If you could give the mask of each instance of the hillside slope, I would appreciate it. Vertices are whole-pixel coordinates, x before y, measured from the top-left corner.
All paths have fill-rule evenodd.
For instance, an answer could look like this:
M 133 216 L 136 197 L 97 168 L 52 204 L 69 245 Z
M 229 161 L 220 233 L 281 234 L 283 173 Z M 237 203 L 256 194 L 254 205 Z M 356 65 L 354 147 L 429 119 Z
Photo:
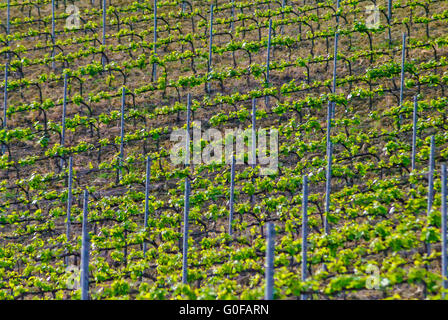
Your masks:
M 9 37 L 7 33 L 7 2 L 0 3 L 0 78 L 5 79 L 5 65 L 9 67 L 5 119 L 0 135 L 3 150 L 0 162 L 0 299 L 80 299 L 82 294 L 77 280 L 81 260 L 84 189 L 88 189 L 89 273 L 89 298 L 94 299 L 263 299 L 265 287 L 266 222 L 275 223 L 274 299 L 297 299 L 304 293 L 310 299 L 442 299 L 441 239 L 442 203 L 441 165 L 448 160 L 448 1 L 436 0 L 393 1 L 389 22 L 387 1 L 378 1 L 380 25 L 374 29 L 366 27 L 367 9 L 374 1 L 350 0 L 339 2 L 319 1 L 157 1 L 157 39 L 154 43 L 154 1 L 107 0 L 106 28 L 103 40 L 103 10 L 99 1 L 57 1 L 53 33 L 51 0 L 10 1 Z M 204 133 L 211 128 L 222 139 L 226 129 L 252 129 L 253 102 L 256 106 L 255 128 L 278 129 L 278 170 L 269 176 L 260 172 L 266 165 L 251 166 L 246 155 L 245 162 L 236 164 L 233 234 L 229 234 L 231 162 L 174 164 L 169 154 L 175 144 L 170 133 L 187 128 L 187 95 L 191 96 L 191 128 L 201 125 L 202 141 L 198 141 L 191 130 L 191 139 L 207 153 L 211 145 Z M 190 182 L 187 284 L 182 284 L 185 190 L 185 180 Z M 303 272 L 303 176 L 308 179 L 306 276 Z M 148 203 L 145 207 L 146 157 L 151 159 Z M 64 76 L 67 80 L 65 126 L 62 125 L 64 98 Z M 73 164 L 73 181 L 69 198 L 69 157 Z M 434 170 L 430 171 L 431 136 L 434 140 Z M 210 5 L 213 4 L 213 36 L 210 44 Z M 331 179 L 326 175 L 331 141 Z M 332 189 L 328 203 L 325 198 L 327 179 Z M 434 197 L 427 198 L 431 180 L 434 184 Z M 335 109 L 329 131 L 327 118 L 330 110 Z M 336 32 L 338 37 L 337 56 L 334 60 Z M 404 58 L 403 88 L 401 84 L 402 58 Z M 402 57 L 403 33 L 406 48 Z M 414 116 L 414 98 L 418 111 Z M 67 207 L 71 218 L 67 225 Z M 122 113 L 123 89 L 125 105 Z

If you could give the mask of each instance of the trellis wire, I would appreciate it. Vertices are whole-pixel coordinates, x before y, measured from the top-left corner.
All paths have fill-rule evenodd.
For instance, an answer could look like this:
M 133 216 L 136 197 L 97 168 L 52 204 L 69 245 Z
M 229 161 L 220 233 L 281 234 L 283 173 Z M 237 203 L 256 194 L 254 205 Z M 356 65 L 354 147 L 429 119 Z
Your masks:
M 3 113 L 3 119 L 2 128 L 5 129 L 7 128 L 7 109 L 8 89 L 8 63 L 6 63 L 5 66 L 5 75 L 4 94 Z M 5 145 L 6 144 L 2 143 L 1 150 L 1 151 L 2 156 L 5 152 Z
M 307 276 L 307 246 L 308 226 L 307 228 L 308 220 L 307 212 L 308 206 L 308 176 L 304 175 L 303 178 L 303 188 L 302 211 L 302 251 L 301 274 L 301 280 L 306 282 Z M 307 300 L 307 295 L 303 293 L 301 295 L 301 300 Z
M 417 111 L 418 105 L 417 96 L 414 96 L 413 118 L 413 124 L 412 143 L 412 148 L 411 165 L 411 169 L 413 172 L 416 168 L 416 163 L 415 165 L 416 157 L 416 149 L 417 129 Z
M 400 103 L 399 110 L 399 127 L 401 126 L 402 118 L 401 110 L 402 108 L 403 99 L 404 81 L 404 70 L 405 60 L 406 40 L 406 33 L 403 33 L 402 36 L 402 49 L 401 68 L 400 88 L 400 94 L 399 105 Z
M 146 160 L 146 169 L 145 190 L 145 201 L 144 222 L 144 228 L 146 229 L 148 225 L 148 221 L 149 203 L 149 191 L 150 181 L 151 161 L 150 156 L 148 156 Z M 146 254 L 147 248 L 147 244 L 145 240 L 143 243 L 143 252 L 145 256 Z
M 213 33 L 213 12 L 214 6 L 212 3 L 210 6 L 210 18 L 209 37 L 209 49 L 208 62 L 207 71 L 209 75 L 211 71 L 212 61 L 212 53 Z M 207 93 L 210 93 L 210 84 L 208 80 L 207 83 L 206 87 Z
M 235 155 L 233 154 L 232 158 L 231 171 L 231 175 L 230 196 L 230 200 L 229 207 L 230 205 L 229 212 L 229 235 L 233 235 L 233 228 L 232 228 L 234 209 L 234 201 L 235 175 L 235 164 L 236 160 L 235 159 Z
M 89 240 L 89 236 L 87 227 L 88 221 L 87 222 L 88 212 L 88 191 L 86 188 L 84 191 L 84 206 L 83 211 L 82 234 L 82 240 L 81 263 L 81 295 L 82 293 L 81 300 L 88 300 L 89 286 L 89 245 L 90 247 Z
M 62 118 L 61 141 L 61 146 L 64 147 L 65 143 L 66 120 L 66 113 L 67 93 L 67 73 L 65 73 L 64 76 L 64 83 L 63 102 Z M 64 164 L 64 159 L 65 158 L 61 157 L 60 164 L 61 170 L 63 170 Z
M 435 163 L 435 140 L 434 136 L 431 136 L 430 149 L 429 163 L 428 182 L 428 191 L 427 212 L 427 213 L 428 218 L 430 214 L 432 209 L 433 199 L 434 179 Z M 428 257 L 431 253 L 431 244 L 427 242 L 426 246 Z
M 183 255 L 182 278 L 182 283 L 185 284 L 187 283 L 188 269 L 187 261 L 188 245 L 188 237 L 189 223 L 188 218 L 189 220 L 189 210 L 190 186 L 190 182 L 187 175 L 185 179 L 185 189 L 184 212 L 184 217 L 183 244 Z
M 266 261 L 265 280 L 266 284 L 265 289 L 265 300 L 273 300 L 274 276 L 274 261 L 275 239 L 275 228 L 273 222 L 268 222 L 266 230 Z
M 442 172 L 441 176 L 442 190 L 442 226 L 441 224 L 442 232 L 442 276 L 443 288 L 448 290 L 448 273 L 447 266 L 448 268 L 447 251 L 447 168 L 445 164 L 441 165 Z M 444 298 L 446 297 L 446 293 L 442 293 L 442 297 Z
M 272 19 L 270 19 L 269 22 L 268 40 L 267 51 L 266 71 L 266 83 L 267 87 L 269 87 L 270 79 L 269 80 L 270 64 L 270 59 L 271 45 L 272 25 Z M 265 95 L 265 103 L 268 108 L 269 102 L 269 96 L 267 95 Z
M 52 52 L 51 56 L 52 60 L 52 69 L 55 69 L 54 52 L 55 54 L 55 5 L 54 0 L 52 0 L 51 4 L 52 8 L 52 32 L 51 30 L 52 43 L 53 47 L 52 48 Z
M 122 168 L 124 157 L 124 124 L 125 100 L 126 90 L 124 86 L 122 88 L 122 96 L 121 113 L 121 117 L 120 138 L 120 146 L 119 167 L 119 182 L 122 178 Z
M 71 236 L 71 216 L 72 196 L 72 190 L 73 170 L 73 159 L 71 156 L 69 159 L 69 168 L 68 185 L 67 198 L 66 225 L 66 235 L 67 241 L 69 241 Z M 65 264 L 68 265 L 69 259 L 66 255 Z
M 154 29 L 153 33 L 154 51 L 154 57 L 157 53 L 157 49 L 156 45 L 157 39 L 157 0 L 154 0 Z M 157 81 L 157 66 L 155 62 L 154 61 L 152 68 L 153 82 Z

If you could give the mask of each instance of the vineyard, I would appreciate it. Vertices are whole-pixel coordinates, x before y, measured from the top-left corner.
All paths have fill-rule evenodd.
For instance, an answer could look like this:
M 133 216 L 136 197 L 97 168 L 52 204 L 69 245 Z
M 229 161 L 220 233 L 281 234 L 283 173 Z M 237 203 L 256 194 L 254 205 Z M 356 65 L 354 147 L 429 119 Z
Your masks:
M 0 160 L 0 299 L 309 299 L 445 299 L 448 292 L 447 225 L 448 94 L 448 0 L 230 0 L 135 0 L 0 0 L 1 151 Z M 203 133 L 230 130 L 248 130 L 243 157 L 226 152 L 218 153 L 219 162 L 193 161 L 223 141 Z M 186 148 L 177 153 L 184 161 L 173 163 L 173 132 L 186 132 Z M 264 141 L 271 149 L 262 153 L 260 129 L 270 133 Z M 276 162 L 275 170 L 265 171 L 267 157 Z

